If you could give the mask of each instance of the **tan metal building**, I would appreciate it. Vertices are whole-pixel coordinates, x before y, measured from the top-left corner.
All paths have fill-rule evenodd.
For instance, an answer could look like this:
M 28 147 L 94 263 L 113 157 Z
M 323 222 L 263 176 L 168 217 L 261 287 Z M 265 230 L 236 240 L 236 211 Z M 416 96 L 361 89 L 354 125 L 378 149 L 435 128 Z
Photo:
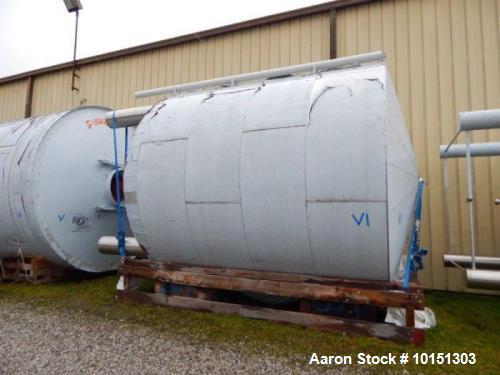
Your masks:
M 447 224 L 450 230 L 451 246 L 454 253 L 469 253 L 468 230 L 465 202 L 465 168 L 461 161 L 451 160 L 450 171 L 449 223 L 444 222 L 443 179 L 438 150 L 439 144 L 447 142 L 455 133 L 457 111 L 500 108 L 500 0 L 336 0 L 328 3 L 236 24 L 79 60 L 78 91 L 71 91 L 72 63 L 66 63 L 0 79 L 0 122 L 62 110 L 72 106 L 98 104 L 118 109 L 155 103 L 162 97 L 134 99 L 133 91 L 247 72 L 379 50 L 384 50 L 405 116 L 422 175 L 428 183 L 425 196 L 422 246 L 430 249 L 421 278 L 425 286 L 436 289 L 465 290 L 462 272 L 442 267 L 442 255 L 446 247 L 444 232 Z M 500 255 L 500 208 L 494 208 L 493 201 L 500 193 L 500 160 L 493 158 L 475 159 L 478 248 L 480 255 Z M 500 140 L 500 131 L 485 131 L 476 135 L 474 141 Z

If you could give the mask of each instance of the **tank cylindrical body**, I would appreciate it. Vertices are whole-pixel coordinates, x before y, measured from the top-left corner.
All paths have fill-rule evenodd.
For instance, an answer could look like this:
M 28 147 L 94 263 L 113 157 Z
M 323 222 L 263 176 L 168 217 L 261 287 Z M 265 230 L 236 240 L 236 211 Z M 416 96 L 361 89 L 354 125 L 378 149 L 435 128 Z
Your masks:
M 110 189 L 113 167 L 112 131 L 105 125 L 104 116 L 109 109 L 100 107 L 81 107 L 73 110 L 31 118 L 15 122 L 0 124 L 0 258 L 21 254 L 25 256 L 42 256 L 59 265 L 92 272 L 99 272 L 116 268 L 118 257 L 100 254 L 96 248 L 97 241 L 103 235 L 116 232 L 116 216 L 113 206 L 114 202 Z M 123 139 L 119 136 L 119 143 L 123 148 Z
M 282 77 L 246 85 L 174 96 L 156 105 L 146 115 L 136 130 L 125 171 L 125 189 L 128 219 L 135 236 L 153 259 L 167 262 L 379 280 L 395 280 L 411 222 L 418 179 L 414 156 L 394 90 L 384 64 L 373 64 L 349 69 L 326 71 L 313 75 Z

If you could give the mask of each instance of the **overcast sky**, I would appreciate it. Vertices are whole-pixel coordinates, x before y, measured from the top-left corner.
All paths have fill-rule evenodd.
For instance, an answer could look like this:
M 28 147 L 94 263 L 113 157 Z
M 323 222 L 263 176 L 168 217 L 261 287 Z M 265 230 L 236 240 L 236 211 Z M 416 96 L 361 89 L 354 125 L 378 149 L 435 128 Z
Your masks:
M 80 20 L 77 58 L 81 58 L 212 28 L 315 4 L 328 2 L 325 0 L 145 0 L 81 0 L 84 8 L 80 13 Z M 62 0 L 0 0 L 0 77 L 7 76 L 72 60 L 75 14 L 68 14 Z

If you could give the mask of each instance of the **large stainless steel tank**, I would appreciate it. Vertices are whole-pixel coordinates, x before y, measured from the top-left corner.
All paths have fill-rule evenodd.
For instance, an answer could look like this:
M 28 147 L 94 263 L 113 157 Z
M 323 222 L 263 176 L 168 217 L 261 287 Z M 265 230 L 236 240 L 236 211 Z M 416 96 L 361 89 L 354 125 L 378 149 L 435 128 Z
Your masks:
M 102 235 L 116 232 L 116 216 L 113 207 L 114 201 L 110 190 L 113 167 L 112 131 L 105 125 L 104 114 L 110 109 L 99 107 L 83 107 L 74 110 L 32 118 L 0 125 L 0 258 L 18 255 L 20 250 L 23 256 L 43 256 L 54 263 L 87 271 L 99 272 L 116 268 L 118 258 L 96 252 L 96 242 Z M 119 137 L 122 150 L 124 137 Z
M 169 262 L 381 280 L 395 279 L 409 231 L 418 180 L 415 159 L 394 89 L 384 63 L 378 63 L 348 69 L 324 71 L 319 74 L 275 78 L 262 82 L 174 96 L 154 106 L 139 124 L 131 146 L 130 158 L 125 171 L 125 188 L 128 218 L 135 236 L 153 259 Z

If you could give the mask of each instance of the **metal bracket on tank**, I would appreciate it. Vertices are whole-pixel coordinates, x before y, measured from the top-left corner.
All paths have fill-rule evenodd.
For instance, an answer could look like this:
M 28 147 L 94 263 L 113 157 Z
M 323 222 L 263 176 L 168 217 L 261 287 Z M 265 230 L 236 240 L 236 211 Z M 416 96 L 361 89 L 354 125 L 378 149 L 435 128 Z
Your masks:
M 115 166 L 114 162 L 108 159 L 104 158 L 99 158 L 98 161 L 99 162 L 104 165 L 108 167 L 114 168 Z M 125 168 L 124 167 L 123 163 L 119 163 L 118 166 L 121 169 Z
M 114 206 L 102 205 L 100 205 L 96 207 L 95 210 L 99 212 L 109 212 L 116 211 L 116 207 Z M 122 210 L 126 210 L 126 207 L 122 205 L 120 206 Z

